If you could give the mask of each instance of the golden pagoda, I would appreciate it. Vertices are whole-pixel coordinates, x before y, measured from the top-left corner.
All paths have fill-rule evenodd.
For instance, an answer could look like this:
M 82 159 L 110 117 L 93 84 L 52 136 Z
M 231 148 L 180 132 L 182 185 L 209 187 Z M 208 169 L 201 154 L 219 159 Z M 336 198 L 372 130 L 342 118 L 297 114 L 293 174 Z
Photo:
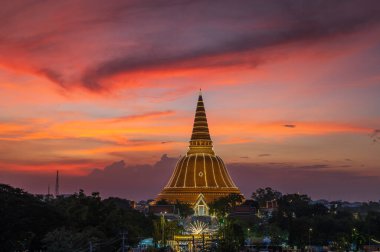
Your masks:
M 213 143 L 210 136 L 202 94 L 200 93 L 198 99 L 192 133 L 189 143 L 189 148 L 185 156 L 179 159 L 172 175 L 167 184 L 157 198 L 156 201 L 164 199 L 173 203 L 177 200 L 193 205 L 196 215 L 208 215 L 208 208 L 207 204 L 220 197 L 226 196 L 232 193 L 241 194 L 240 190 L 235 185 L 230 176 L 222 159 L 216 155 L 213 149 Z

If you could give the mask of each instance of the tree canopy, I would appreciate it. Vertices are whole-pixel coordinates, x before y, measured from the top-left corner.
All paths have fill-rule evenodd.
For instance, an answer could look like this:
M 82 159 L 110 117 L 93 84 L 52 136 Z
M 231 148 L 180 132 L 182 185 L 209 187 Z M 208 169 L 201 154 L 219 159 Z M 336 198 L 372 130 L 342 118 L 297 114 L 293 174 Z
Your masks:
M 242 203 L 244 199 L 244 197 L 240 194 L 231 194 L 226 196 L 217 199 L 210 203 L 210 213 L 215 215 L 220 218 L 220 217 L 224 217 L 228 215 L 235 206 Z
M 112 251 L 120 247 L 120 233 L 128 232 L 126 244 L 136 244 L 141 237 L 151 237 L 153 230 L 153 217 L 147 216 L 131 208 L 130 201 L 118 198 L 110 198 L 102 200 L 98 192 L 87 196 L 82 190 L 67 197 L 60 196 L 56 198 L 41 199 L 20 189 L 14 188 L 7 185 L 0 184 L 0 251 L 33 250 L 47 249 L 49 251 L 72 251 L 81 250 L 88 247 L 91 241 L 98 251 Z

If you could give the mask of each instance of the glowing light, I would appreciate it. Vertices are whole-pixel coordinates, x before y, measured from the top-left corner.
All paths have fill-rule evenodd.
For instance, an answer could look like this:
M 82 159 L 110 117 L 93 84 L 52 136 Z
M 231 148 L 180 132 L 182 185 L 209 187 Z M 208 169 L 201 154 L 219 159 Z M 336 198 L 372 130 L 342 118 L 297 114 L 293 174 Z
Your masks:
M 375 239 L 371 238 L 372 241 L 376 243 L 380 244 L 380 241 L 379 241 Z
M 208 225 L 201 221 L 197 220 L 192 223 L 189 224 L 188 231 L 192 234 L 200 234 L 204 233 L 208 231 Z

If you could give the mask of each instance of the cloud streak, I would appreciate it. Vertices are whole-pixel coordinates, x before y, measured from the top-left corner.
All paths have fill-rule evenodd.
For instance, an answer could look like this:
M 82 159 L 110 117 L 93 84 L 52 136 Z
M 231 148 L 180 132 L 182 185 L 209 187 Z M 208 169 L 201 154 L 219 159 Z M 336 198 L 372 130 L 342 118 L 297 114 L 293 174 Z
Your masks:
M 272 155 L 270 154 L 265 153 L 263 154 L 259 154 L 258 157 L 267 157 Z
M 290 128 L 295 128 L 296 126 L 297 125 L 290 124 L 287 124 L 283 125 L 283 127 Z
M 124 116 L 109 120 L 115 122 L 120 122 L 136 120 L 142 120 L 144 119 L 158 117 L 171 115 L 175 114 L 175 111 L 171 110 L 166 110 L 168 111 L 156 111 L 148 112 L 143 114 L 133 115 Z

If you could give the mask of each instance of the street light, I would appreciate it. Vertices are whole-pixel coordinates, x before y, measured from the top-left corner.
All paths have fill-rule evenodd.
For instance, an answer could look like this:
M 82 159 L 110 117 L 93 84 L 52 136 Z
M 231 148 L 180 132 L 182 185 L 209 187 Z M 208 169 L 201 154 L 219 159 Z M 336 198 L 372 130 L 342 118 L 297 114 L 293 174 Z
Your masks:
M 356 250 L 356 238 L 355 240 L 356 236 L 356 228 L 353 228 L 352 231 L 352 248 L 355 252 Z
M 248 245 L 250 246 L 251 245 L 250 232 L 250 228 L 247 228 L 247 237 Z
M 161 212 L 162 219 L 161 224 L 162 222 L 162 243 L 164 247 L 166 246 L 165 241 L 165 214 L 167 214 L 166 210 L 165 212 Z
M 309 251 L 311 252 L 311 232 L 314 230 L 311 228 L 309 228 Z
M 128 235 L 128 231 L 124 231 L 121 233 L 122 237 L 122 250 L 120 251 L 125 252 L 125 243 L 126 237 L 124 236 Z

